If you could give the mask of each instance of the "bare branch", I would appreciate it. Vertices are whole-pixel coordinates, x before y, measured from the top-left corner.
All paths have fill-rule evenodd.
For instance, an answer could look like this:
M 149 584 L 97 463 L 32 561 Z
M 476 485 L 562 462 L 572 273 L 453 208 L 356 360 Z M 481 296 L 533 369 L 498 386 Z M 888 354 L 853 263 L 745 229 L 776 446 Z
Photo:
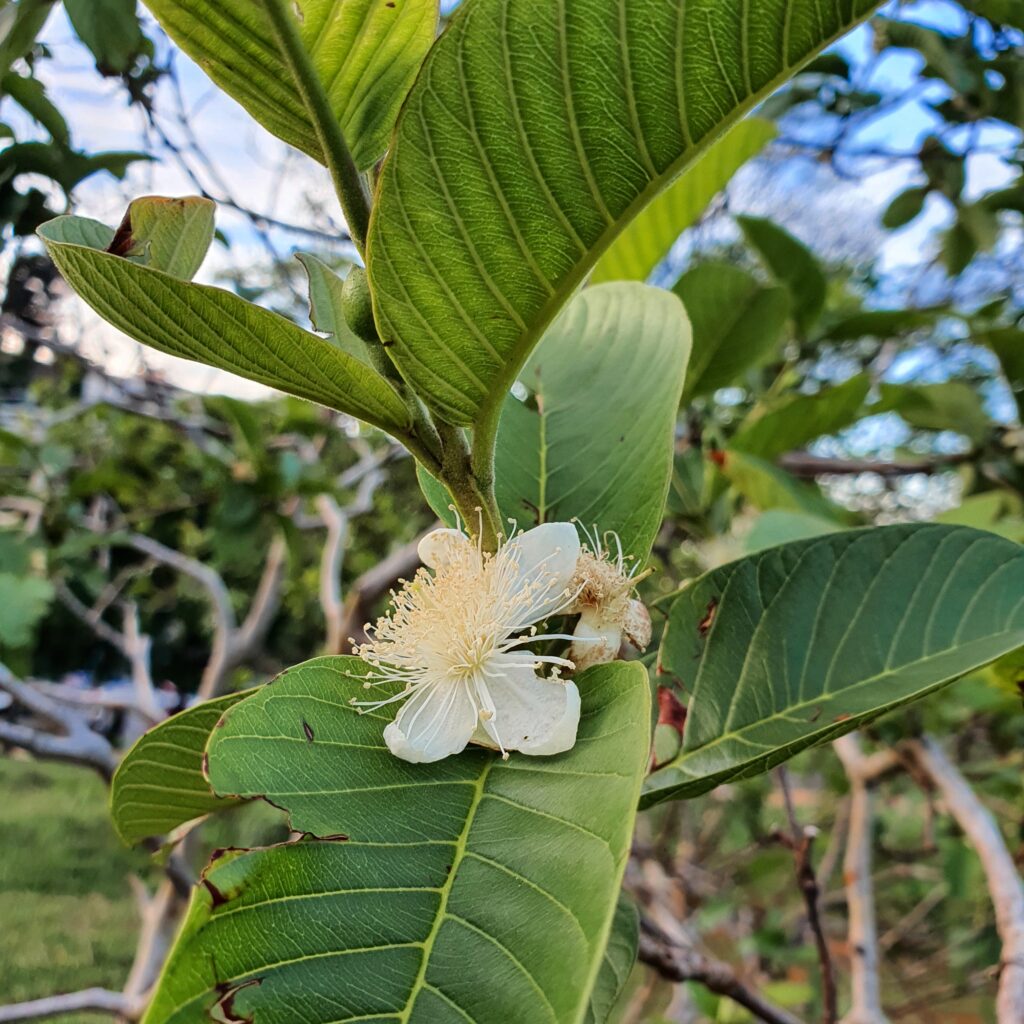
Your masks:
M 44 1019 L 74 1013 L 95 1013 L 135 1020 L 140 1018 L 144 1009 L 144 1002 L 130 998 L 122 993 L 99 988 L 93 988 L 77 992 L 58 995 L 0 1007 L 0 1024 Z
M 838 1019 L 838 998 L 833 964 L 821 917 L 820 902 L 820 891 L 811 856 L 813 842 L 818 832 L 812 827 L 802 827 L 797 819 L 790 789 L 788 773 L 784 766 L 777 771 L 791 830 L 791 838 L 781 837 L 793 852 L 798 884 L 805 901 L 808 923 L 812 933 L 820 964 L 824 1010 L 823 1024 L 834 1024 Z
M 370 511 L 373 506 L 373 495 L 385 477 L 375 461 L 367 468 L 352 501 L 343 508 L 331 494 L 320 494 L 316 500 L 316 508 L 327 528 L 327 535 L 321 557 L 320 578 L 320 599 L 327 626 L 325 652 L 331 654 L 340 653 L 347 638 L 345 632 L 346 618 L 340 583 L 342 566 L 351 520 Z
M 287 564 L 288 548 L 284 536 L 278 533 L 271 541 L 261 577 L 247 615 L 232 640 L 231 649 L 232 668 L 257 654 L 280 607 L 281 589 Z
M 977 852 L 983 868 L 995 912 L 996 928 L 1003 946 L 996 1003 L 997 1024 L 1019 1024 L 1024 1018 L 1024 886 L 997 823 L 960 772 L 934 740 L 924 737 L 904 745 L 916 766 L 939 791 L 950 815 L 954 818 Z
M 641 917 L 639 960 L 651 967 L 666 980 L 675 982 L 696 981 L 718 995 L 724 996 L 744 1007 L 766 1024 L 801 1024 L 800 1019 L 780 1007 L 774 1005 L 758 992 L 744 983 L 729 964 L 672 941 L 663 930 L 647 918 Z
M 851 1006 L 842 1024 L 889 1024 L 881 1003 L 881 988 L 879 978 L 879 954 L 872 873 L 872 815 L 870 784 L 873 778 L 868 758 L 862 752 L 859 740 L 855 733 L 837 739 L 833 745 L 845 769 L 851 787 L 851 809 L 844 865 L 844 872 L 849 920 L 848 933 L 851 961 Z
M 0 720 L 0 742 L 12 745 L 44 758 L 89 766 L 96 770 L 108 781 L 112 777 L 117 761 L 110 744 L 105 738 L 92 730 L 80 714 L 15 679 L 6 666 L 0 664 L 0 689 L 6 692 L 19 704 L 56 728 L 59 732 L 51 732 L 32 726 Z
M 55 588 L 57 597 L 63 606 L 93 631 L 100 638 L 120 652 L 125 658 L 129 657 L 126 647 L 124 636 L 98 616 L 76 596 L 69 586 L 63 581 L 58 581 Z
M 884 476 L 897 476 L 919 474 L 931 474 L 942 471 L 971 460 L 976 453 L 972 452 L 937 456 L 927 459 L 884 462 L 859 459 L 836 459 L 816 456 L 805 452 L 790 452 L 778 458 L 778 465 L 791 475 L 803 478 L 812 478 L 823 475 L 855 475 L 865 473 L 872 473 Z

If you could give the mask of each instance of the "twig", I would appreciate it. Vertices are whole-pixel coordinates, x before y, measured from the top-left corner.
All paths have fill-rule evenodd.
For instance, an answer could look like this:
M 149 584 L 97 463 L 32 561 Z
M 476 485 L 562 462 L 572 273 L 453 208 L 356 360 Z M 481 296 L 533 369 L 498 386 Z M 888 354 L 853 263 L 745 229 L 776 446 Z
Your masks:
M 694 949 L 682 946 L 674 942 L 656 924 L 642 916 L 639 949 L 639 960 L 651 967 L 666 980 L 677 982 L 696 981 L 711 991 L 734 1001 L 768 1024 L 801 1024 L 801 1020 L 782 1008 L 776 1006 L 755 990 L 746 985 L 729 965 Z
M 92 988 L 77 992 L 53 996 L 0 1007 L 0 1024 L 44 1019 L 74 1013 L 95 1013 L 116 1016 L 130 1020 L 137 1020 L 141 1015 L 145 1005 L 139 1000 L 130 998 L 122 993 L 99 988 Z
M 779 836 L 793 852 L 797 879 L 806 907 L 808 923 L 813 935 L 821 970 L 824 1011 L 823 1024 L 836 1024 L 838 1017 L 838 1000 L 833 963 L 822 923 L 820 909 L 820 891 L 811 856 L 812 845 L 818 831 L 812 827 L 802 827 L 797 819 L 789 784 L 788 773 L 784 766 L 777 770 L 791 832 L 791 837 Z
M 1024 1018 L 1024 885 L 996 821 L 943 750 L 928 736 L 904 745 L 918 768 L 939 791 L 949 813 L 956 821 L 978 853 L 994 907 L 997 932 L 1002 943 L 1002 949 L 996 1005 L 997 1024 L 1019 1024 Z
M 851 807 L 847 845 L 844 860 L 844 871 L 849 921 L 848 930 L 851 964 L 851 1007 L 843 1020 L 845 1024 L 889 1024 L 881 1003 L 881 988 L 879 978 L 879 954 L 872 873 L 872 830 L 873 818 L 869 785 L 873 778 L 855 733 L 836 739 L 833 746 L 843 765 L 850 783 Z

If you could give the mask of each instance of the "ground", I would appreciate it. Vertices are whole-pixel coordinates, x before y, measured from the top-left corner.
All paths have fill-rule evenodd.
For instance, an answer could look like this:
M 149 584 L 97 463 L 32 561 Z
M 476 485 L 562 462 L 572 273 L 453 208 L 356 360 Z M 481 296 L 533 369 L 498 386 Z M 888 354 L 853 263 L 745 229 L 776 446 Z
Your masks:
M 134 898 L 126 880 L 129 874 L 147 872 L 147 855 L 124 848 L 110 825 L 105 784 L 95 774 L 81 768 L 0 758 L 0 937 L 0 1005 L 93 986 L 120 989 L 131 965 L 136 940 L 137 920 Z M 96 1024 L 97 1015 L 52 1018 L 58 1024 Z

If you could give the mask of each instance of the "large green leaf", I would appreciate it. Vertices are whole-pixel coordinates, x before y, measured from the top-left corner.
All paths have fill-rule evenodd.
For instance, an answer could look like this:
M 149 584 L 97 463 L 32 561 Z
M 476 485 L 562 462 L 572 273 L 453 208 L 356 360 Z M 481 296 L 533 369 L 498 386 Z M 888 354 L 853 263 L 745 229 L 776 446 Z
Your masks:
M 379 328 L 402 372 L 436 409 L 457 423 L 494 425 L 506 393 L 544 330 L 615 238 L 643 208 L 746 112 L 828 43 L 848 31 L 875 8 L 871 0 L 688 0 L 471 0 L 458 11 L 425 63 L 399 119 L 391 155 L 383 170 L 370 232 L 368 264 Z
M 360 169 L 369 168 L 384 152 L 400 106 L 436 33 L 438 0 L 294 0 L 289 6 L 297 16 L 300 34 L 314 68 Z M 144 0 L 168 34 L 221 87 L 272 133 L 318 160 L 325 161 L 318 135 L 259 0 Z
M 101 72 L 105 74 L 120 74 L 128 71 L 145 44 L 136 11 L 136 0 L 64 0 L 64 5 L 68 18 L 80 39 L 91 51 Z
M 713 570 L 682 591 L 671 607 L 660 654 L 660 670 L 691 696 L 682 750 L 671 763 L 648 778 L 644 804 L 702 793 L 722 782 L 762 773 L 807 747 L 829 740 L 942 686 L 1024 643 L 1024 548 L 991 534 L 966 528 L 928 524 L 894 526 L 846 532 L 780 546 Z
M 666 255 L 682 233 L 697 220 L 714 197 L 723 190 L 740 167 L 757 154 L 778 133 L 773 123 L 757 118 L 749 118 L 738 123 L 717 141 L 667 189 L 644 209 L 613 242 L 595 266 L 590 279 L 591 283 L 615 280 L 645 280 Z
M 729 264 L 711 261 L 696 266 L 681 277 L 674 289 L 686 307 L 693 327 L 693 353 L 684 393 L 684 402 L 694 397 L 712 392 L 735 382 L 743 372 L 773 352 L 779 345 L 789 312 L 789 292 L 781 285 L 765 286 L 747 271 Z
M 690 350 L 690 328 L 682 306 L 671 293 L 636 283 L 617 283 L 586 290 L 574 299 L 546 335 L 520 376 L 531 395 L 528 402 L 507 398 L 499 428 L 496 471 L 500 510 L 526 528 L 539 522 L 578 519 L 585 525 L 617 533 L 626 553 L 645 561 L 661 524 L 672 468 L 674 426 Z
M 838 385 L 823 388 L 813 395 L 790 395 L 778 401 L 758 405 L 743 422 L 729 443 L 731 448 L 765 459 L 773 459 L 783 454 L 803 447 L 817 438 L 834 433 L 854 423 L 864 412 L 864 405 L 870 389 L 870 378 L 866 375 L 857 375 Z
M 249 690 L 201 703 L 169 718 L 144 734 L 121 761 L 112 781 L 111 792 L 111 807 L 114 826 L 124 842 L 133 844 L 150 837 L 166 835 L 181 825 L 208 814 L 233 806 L 237 802 L 215 796 L 203 773 L 203 760 L 206 743 L 224 712 L 255 691 Z
M 409 411 L 393 387 L 379 374 L 333 345 L 276 314 L 260 308 L 223 289 L 188 283 L 168 274 L 105 252 L 115 234 L 102 224 L 84 218 L 59 217 L 38 230 L 53 260 L 67 281 L 99 315 L 130 336 L 161 351 L 214 366 L 356 416 L 398 435 L 409 426 Z
M 173 1024 L 253 1017 L 262 1024 L 380 1020 L 424 1024 L 472 1020 L 524 1024 L 584 1021 L 609 940 L 649 743 L 649 692 L 645 672 L 639 664 L 612 663 L 579 676 L 584 710 L 575 749 L 544 760 L 513 755 L 509 762 L 478 748 L 435 765 L 412 765 L 392 757 L 382 743 L 385 711 L 358 716 L 347 701 L 362 692 L 363 663 L 353 658 L 322 658 L 291 670 L 226 714 L 209 747 L 209 773 L 217 791 L 264 796 L 290 811 L 292 828 L 328 838 L 221 856 L 208 869 L 147 1015 L 145 1024 Z

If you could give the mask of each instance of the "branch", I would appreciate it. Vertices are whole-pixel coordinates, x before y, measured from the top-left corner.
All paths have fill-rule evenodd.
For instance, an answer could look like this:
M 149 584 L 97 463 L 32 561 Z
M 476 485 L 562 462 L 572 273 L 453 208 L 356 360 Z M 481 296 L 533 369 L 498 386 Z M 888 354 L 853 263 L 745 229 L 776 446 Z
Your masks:
M 916 766 L 941 794 L 949 813 L 956 821 L 978 853 L 995 910 L 996 928 L 1003 946 L 996 1003 L 997 1024 L 1019 1024 L 1024 1018 L 1024 885 L 994 817 L 982 803 L 963 776 L 938 745 L 929 736 L 905 745 Z
M 245 661 L 257 654 L 280 607 L 281 589 L 287 564 L 288 548 L 284 536 L 278 533 L 273 539 L 268 550 L 263 572 L 248 612 L 241 626 L 236 632 L 231 645 L 232 667 Z
M 872 815 L 870 783 L 878 774 L 872 775 L 869 760 L 862 752 L 857 735 L 853 733 L 835 740 L 833 746 L 843 765 L 850 782 L 851 796 L 851 809 L 844 865 L 844 872 L 849 920 L 848 941 L 851 952 L 851 1006 L 842 1024 L 889 1024 L 881 1003 L 881 990 L 879 978 L 879 951 L 875 911 L 875 899 L 872 875 Z
M 977 454 L 973 452 L 940 455 L 929 459 L 911 460 L 899 460 L 887 462 L 859 459 L 839 459 L 816 456 L 805 452 L 791 452 L 778 457 L 778 465 L 791 475 L 802 478 L 812 478 L 822 475 L 855 475 L 865 473 L 872 473 L 884 476 L 893 476 L 936 473 L 971 460 Z
M 19 704 L 58 729 L 58 734 L 26 725 L 0 720 L 0 742 L 15 746 L 41 757 L 93 767 L 108 782 L 112 777 L 117 761 L 111 746 L 105 738 L 89 728 L 81 716 L 16 679 L 4 665 L 0 664 L 0 689 L 8 693 Z
M 801 1020 L 784 1009 L 773 1005 L 759 993 L 745 984 L 728 964 L 672 941 L 661 928 L 645 917 L 641 917 L 639 960 L 651 967 L 665 979 L 674 982 L 696 981 L 718 995 L 726 997 L 741 1005 L 767 1024 L 801 1024 Z
M 370 511 L 373 506 L 373 495 L 385 477 L 375 463 L 362 479 L 354 499 L 343 508 L 330 494 L 320 494 L 316 500 L 316 507 L 328 531 L 321 557 L 320 576 L 320 599 L 327 626 L 325 650 L 328 654 L 340 654 L 347 638 L 345 631 L 346 619 L 341 590 L 341 572 L 351 520 Z
M 93 988 L 77 992 L 44 998 L 0 1007 L 0 1024 L 43 1019 L 74 1013 L 96 1013 L 121 1017 L 130 1020 L 136 1020 L 141 1016 L 145 1005 L 139 1000 L 130 998 L 121 993 L 99 988 Z
M 820 891 L 811 856 L 813 841 L 818 831 L 812 827 L 802 827 L 797 819 L 790 790 L 788 773 L 783 766 L 777 772 L 791 829 L 791 837 L 782 836 L 778 837 L 793 851 L 798 884 L 805 901 L 808 923 L 813 934 L 821 971 L 825 1024 L 834 1024 L 838 1019 L 838 1000 L 833 963 L 822 923 L 820 909 Z

